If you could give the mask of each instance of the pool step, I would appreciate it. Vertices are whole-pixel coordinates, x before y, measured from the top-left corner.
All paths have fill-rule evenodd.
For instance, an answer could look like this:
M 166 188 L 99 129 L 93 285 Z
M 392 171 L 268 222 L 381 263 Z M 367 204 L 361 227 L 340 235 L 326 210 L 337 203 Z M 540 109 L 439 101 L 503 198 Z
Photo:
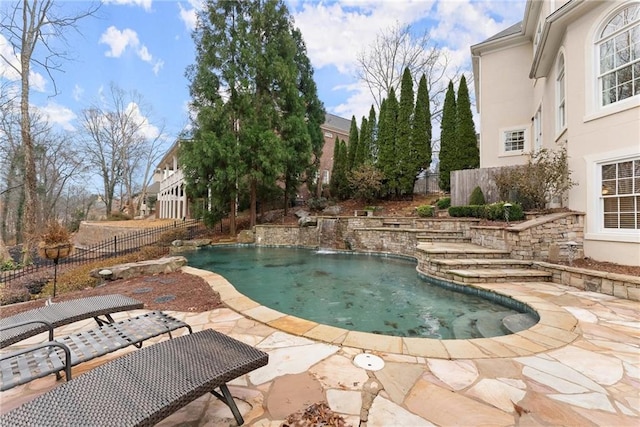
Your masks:
M 443 243 L 471 243 L 471 237 L 465 237 L 463 232 L 459 231 L 439 230 L 429 230 L 427 231 L 422 231 L 417 234 L 416 237 L 418 244 L 427 242 L 428 243 L 436 242 Z
M 424 242 L 417 245 L 416 250 L 423 253 L 429 259 L 467 259 L 471 258 L 476 259 L 507 259 L 511 256 L 509 251 L 487 248 L 478 245 L 465 243 L 453 242 L 434 242 L 432 243 Z
M 517 268 L 500 268 L 494 269 L 484 268 L 474 269 L 451 269 L 444 272 L 446 278 L 463 283 L 499 283 L 519 281 L 519 282 L 544 281 L 551 281 L 553 273 L 535 269 Z
M 511 332 L 503 326 L 503 319 L 508 316 L 513 315 L 511 311 L 501 311 L 499 312 L 481 312 L 465 314 L 455 319 L 452 323 L 452 328 L 455 338 L 459 339 L 478 338 L 484 338 L 502 336 Z

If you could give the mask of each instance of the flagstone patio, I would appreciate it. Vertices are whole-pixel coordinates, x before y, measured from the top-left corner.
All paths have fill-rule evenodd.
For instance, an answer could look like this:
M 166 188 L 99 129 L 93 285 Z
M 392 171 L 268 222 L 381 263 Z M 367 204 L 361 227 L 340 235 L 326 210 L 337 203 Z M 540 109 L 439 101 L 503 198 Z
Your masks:
M 504 337 L 466 340 L 436 340 L 392 337 L 352 332 L 295 318 L 261 306 L 237 293 L 227 281 L 212 273 L 185 267 L 186 272 L 203 276 L 221 295 L 228 307 L 202 313 L 168 312 L 198 329 L 213 328 L 262 349 L 270 354 L 269 364 L 229 384 L 247 426 L 279 426 L 288 415 L 324 400 L 352 426 L 476 426 L 481 425 L 502 426 L 519 425 L 640 426 L 640 305 L 636 302 L 546 282 L 483 284 L 488 289 L 509 295 L 534 307 L 541 315 L 541 321 L 530 330 Z M 235 425 L 230 410 L 209 394 L 193 402 L 163 421 L 158 425 Z M 51 375 L 0 394 L 1 413 L 9 410 L 60 384 Z M 384 362 L 382 369 L 372 370 L 359 367 L 352 360 L 361 353 L 379 356 Z M 132 348 L 77 366 L 72 374 L 78 375 Z M 65 334 L 93 327 L 93 321 L 84 321 L 62 328 L 56 333 Z M 40 335 L 21 344 L 44 340 Z M 119 316 L 135 316 L 143 311 L 134 311 Z

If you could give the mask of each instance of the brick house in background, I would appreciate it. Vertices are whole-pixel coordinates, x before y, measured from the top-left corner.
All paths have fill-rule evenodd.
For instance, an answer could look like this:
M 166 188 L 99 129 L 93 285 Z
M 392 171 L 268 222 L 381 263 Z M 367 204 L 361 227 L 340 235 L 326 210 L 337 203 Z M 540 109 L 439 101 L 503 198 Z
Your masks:
M 640 1 L 527 0 L 523 21 L 471 47 L 477 109 L 480 115 L 480 168 L 487 168 L 524 164 L 531 150 L 567 148 L 572 179 L 579 184 L 568 192 L 566 206 L 572 210 L 585 212 L 584 255 L 593 259 L 640 266 Z
M 352 121 L 326 112 L 325 117 L 325 121 L 320 127 L 322 131 L 324 139 L 324 143 L 318 171 L 320 181 L 319 192 L 323 186 L 327 186 L 330 182 L 334 159 L 333 158 L 336 137 L 348 143 L 351 123 Z
M 180 219 L 192 217 L 191 206 L 185 190 L 184 176 L 178 160 L 178 152 L 181 141 L 177 140 L 158 163 L 153 177 L 154 185 L 158 185 L 157 201 L 155 207 L 156 217 Z M 324 138 L 324 144 L 318 173 L 322 183 L 329 184 L 330 176 L 333 165 L 333 153 L 336 135 L 339 139 L 348 141 L 351 121 L 331 114 L 327 113 L 325 121 L 321 126 Z M 303 194 L 304 199 L 310 194 Z

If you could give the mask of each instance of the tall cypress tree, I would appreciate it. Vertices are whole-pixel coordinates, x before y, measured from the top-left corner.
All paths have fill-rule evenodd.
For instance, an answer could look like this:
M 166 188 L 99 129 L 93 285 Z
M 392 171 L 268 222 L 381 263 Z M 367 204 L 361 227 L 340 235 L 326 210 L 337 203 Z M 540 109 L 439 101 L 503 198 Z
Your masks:
M 343 200 L 349 197 L 349 186 L 347 177 L 348 175 L 348 148 L 347 143 L 342 139 L 339 144 L 339 163 L 337 171 L 337 197 L 342 200 Z
M 456 119 L 457 113 L 455 93 L 453 82 L 450 81 L 447 90 L 443 107 L 441 126 L 440 148 L 439 159 L 439 178 L 441 190 L 448 192 L 450 191 L 450 172 L 455 169 L 457 153 L 456 138 Z
M 457 159 L 456 170 L 479 168 L 479 152 L 476 133 L 471 108 L 468 89 L 465 76 L 463 74 L 459 84 L 456 105 L 457 110 L 456 123 L 457 146 L 459 154 Z
M 355 116 L 352 116 L 350 128 L 348 148 L 348 154 L 347 163 L 346 167 L 347 173 L 353 170 L 357 151 L 358 151 L 359 147 L 359 133 Z
M 401 82 L 401 89 L 397 121 L 396 146 L 396 160 L 394 174 L 394 182 L 397 182 L 397 187 L 391 190 L 397 195 L 404 194 L 412 194 L 416 174 L 415 165 L 415 154 L 412 150 L 412 131 L 411 127 L 414 108 L 414 103 L 413 80 L 409 68 L 405 68 Z
M 376 117 L 376 112 L 373 104 L 370 109 L 368 121 L 368 127 L 370 135 L 370 159 L 374 165 L 377 161 L 378 149 L 377 141 L 378 129 L 378 123 Z
M 330 179 L 329 184 L 330 193 L 333 198 L 338 196 L 340 172 L 339 173 L 341 160 L 340 157 L 340 141 L 337 135 L 334 144 L 333 157 L 333 161 Z
M 381 110 L 378 133 L 378 169 L 383 173 L 385 182 L 385 191 L 388 195 L 393 194 L 398 187 L 396 168 L 397 153 L 395 144 L 396 140 L 398 111 L 398 103 L 396 98 L 394 89 L 391 88 L 387 97 L 384 101 Z
M 354 169 L 370 161 L 371 155 L 371 134 L 368 125 L 368 120 L 364 115 L 361 120 L 360 132 L 359 137 L 359 147 L 354 164 Z
M 428 169 L 431 163 L 432 151 L 431 141 L 432 137 L 431 117 L 429 95 L 426 80 L 426 76 L 423 74 L 419 82 L 412 126 L 412 151 L 413 155 L 416 160 L 417 173 L 424 169 Z

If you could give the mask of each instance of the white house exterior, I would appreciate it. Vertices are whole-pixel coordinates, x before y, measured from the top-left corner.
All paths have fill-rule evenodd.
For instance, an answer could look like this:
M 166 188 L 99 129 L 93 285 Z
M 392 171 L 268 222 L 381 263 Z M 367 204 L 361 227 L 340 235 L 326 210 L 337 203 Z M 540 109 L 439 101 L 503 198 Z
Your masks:
M 159 218 L 172 218 L 179 219 L 190 218 L 189 204 L 185 189 L 185 185 L 183 171 L 179 166 L 178 157 L 178 152 L 180 141 L 177 140 L 159 163 L 154 176 L 154 181 L 159 183 L 159 191 L 157 195 L 156 210 L 156 216 Z
M 584 251 L 586 257 L 629 265 L 640 265 L 640 0 L 605 1 L 583 0 L 528 0 L 523 21 L 484 41 L 471 47 L 477 108 L 480 115 L 480 166 L 484 168 L 526 163 L 527 153 L 540 148 L 556 149 L 566 145 L 573 180 L 579 183 L 568 193 L 567 208 L 585 212 L 585 228 Z

